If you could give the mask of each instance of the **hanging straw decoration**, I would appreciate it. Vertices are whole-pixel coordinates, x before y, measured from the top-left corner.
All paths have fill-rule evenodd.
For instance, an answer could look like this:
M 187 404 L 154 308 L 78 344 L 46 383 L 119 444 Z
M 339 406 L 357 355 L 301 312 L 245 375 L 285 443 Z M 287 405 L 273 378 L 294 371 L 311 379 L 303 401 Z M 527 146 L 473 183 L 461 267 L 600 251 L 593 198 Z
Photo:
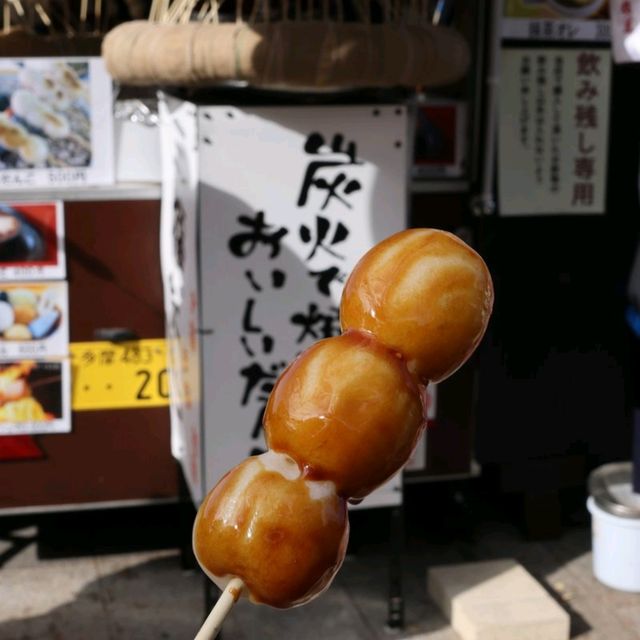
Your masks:
M 123 23 L 108 33 L 103 42 L 103 54 L 109 71 L 116 80 L 129 85 L 197 86 L 236 82 L 267 88 L 328 90 L 345 88 L 444 85 L 460 79 L 468 68 L 469 54 L 467 44 L 455 30 L 431 24 L 427 14 L 427 0 L 252 0 L 238 0 L 234 8 L 225 6 L 225 0 L 153 0 L 148 20 Z
M 117 21 L 122 18 L 115 13 L 116 5 L 115 0 L 80 0 L 74 4 L 68 0 L 0 0 L 0 7 L 2 18 L 2 26 L 0 30 L 0 57 L 19 57 L 35 55 L 94 55 L 99 51 L 100 37 Z M 138 8 L 137 0 L 127 0 L 128 9 Z M 137 17 L 145 13 L 138 11 Z

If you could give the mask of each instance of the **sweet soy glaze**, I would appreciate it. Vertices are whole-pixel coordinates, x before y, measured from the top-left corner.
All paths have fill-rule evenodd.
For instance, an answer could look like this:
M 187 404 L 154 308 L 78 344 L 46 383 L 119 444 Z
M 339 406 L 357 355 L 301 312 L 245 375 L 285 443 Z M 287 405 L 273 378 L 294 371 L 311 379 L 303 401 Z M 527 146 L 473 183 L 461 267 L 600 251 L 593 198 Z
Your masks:
M 305 351 L 282 373 L 273 390 L 266 408 L 264 422 L 267 444 L 273 450 L 286 453 L 295 459 L 309 477 L 333 481 L 339 496 L 360 499 L 391 477 L 411 455 L 425 422 L 419 388 L 411 377 L 401 356 L 388 349 L 369 334 L 357 331 L 351 331 L 343 335 L 322 340 Z
M 327 588 L 343 561 L 348 538 L 348 523 L 346 501 L 336 495 L 332 483 L 311 481 L 304 478 L 295 462 L 287 456 L 270 451 L 262 455 L 249 458 L 229 472 L 206 497 L 197 515 L 194 530 L 194 552 L 199 562 L 211 579 L 223 590 L 233 575 L 241 577 L 252 601 L 282 608 L 303 604 Z
M 431 229 L 414 229 L 395 234 L 372 249 L 357 264 L 345 286 L 340 311 L 343 334 L 311 345 L 282 373 L 274 387 L 265 412 L 265 430 L 269 452 L 248 459 L 227 473 L 205 498 L 196 517 L 193 539 L 194 552 L 205 573 L 223 590 L 233 577 L 244 582 L 243 594 L 258 603 L 285 608 L 305 603 L 328 587 L 343 561 L 348 537 L 347 499 L 356 503 L 401 469 L 409 458 L 425 424 L 425 385 L 443 380 L 457 370 L 474 351 L 485 332 L 493 304 L 493 289 L 490 274 L 481 257 L 453 234 Z
M 442 381 L 457 370 L 471 355 L 484 335 L 493 305 L 493 288 L 490 274 L 482 258 L 472 249 L 453 234 L 431 229 L 412 229 L 394 235 L 377 245 L 364 256 L 353 270 L 344 288 L 340 310 L 342 331 L 357 329 L 369 331 L 386 346 L 403 354 L 410 370 L 422 383 Z

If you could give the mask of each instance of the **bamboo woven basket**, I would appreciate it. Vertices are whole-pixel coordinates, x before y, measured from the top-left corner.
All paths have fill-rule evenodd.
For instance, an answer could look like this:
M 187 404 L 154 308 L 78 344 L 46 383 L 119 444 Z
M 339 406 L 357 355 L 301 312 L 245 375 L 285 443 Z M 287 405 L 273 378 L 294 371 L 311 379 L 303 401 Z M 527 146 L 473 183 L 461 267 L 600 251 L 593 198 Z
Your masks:
M 306 6 L 284 4 L 275 6 L 267 0 L 259 0 L 248 10 L 241 4 L 237 5 L 235 15 L 223 14 L 221 4 L 207 0 L 176 0 L 170 5 L 154 4 L 149 21 L 124 22 L 105 36 L 102 51 L 109 71 L 118 82 L 130 85 L 197 86 L 239 82 L 263 88 L 333 90 L 346 88 L 438 86 L 454 82 L 463 76 L 469 64 L 469 52 L 466 42 L 454 29 L 428 24 L 425 9 L 416 5 L 376 4 L 373 0 L 359 5 L 346 5 L 347 1 L 309 0 Z

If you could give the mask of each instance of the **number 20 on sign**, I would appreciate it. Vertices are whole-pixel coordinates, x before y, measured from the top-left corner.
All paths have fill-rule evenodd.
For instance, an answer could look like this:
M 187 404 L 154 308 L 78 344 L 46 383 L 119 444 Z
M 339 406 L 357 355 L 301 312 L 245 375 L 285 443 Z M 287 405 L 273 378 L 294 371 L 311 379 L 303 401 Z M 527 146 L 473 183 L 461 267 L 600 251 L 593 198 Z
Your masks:
M 71 343 L 70 348 L 73 368 L 72 385 L 72 408 L 77 411 L 86 410 L 141 408 L 164 406 L 169 405 L 169 385 L 166 356 L 166 344 L 164 339 L 154 339 L 120 343 L 102 342 Z

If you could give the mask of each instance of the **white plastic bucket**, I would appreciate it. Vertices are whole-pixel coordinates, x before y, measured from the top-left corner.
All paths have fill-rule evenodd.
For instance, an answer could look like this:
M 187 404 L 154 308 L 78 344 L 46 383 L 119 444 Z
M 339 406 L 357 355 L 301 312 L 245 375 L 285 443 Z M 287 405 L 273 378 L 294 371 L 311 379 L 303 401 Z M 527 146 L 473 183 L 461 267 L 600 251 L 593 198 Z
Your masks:
M 596 578 L 606 585 L 615 589 L 632 592 L 640 592 L 640 518 L 621 517 L 608 512 L 601 508 L 592 497 L 588 498 L 587 507 L 592 517 L 592 536 L 593 568 Z

